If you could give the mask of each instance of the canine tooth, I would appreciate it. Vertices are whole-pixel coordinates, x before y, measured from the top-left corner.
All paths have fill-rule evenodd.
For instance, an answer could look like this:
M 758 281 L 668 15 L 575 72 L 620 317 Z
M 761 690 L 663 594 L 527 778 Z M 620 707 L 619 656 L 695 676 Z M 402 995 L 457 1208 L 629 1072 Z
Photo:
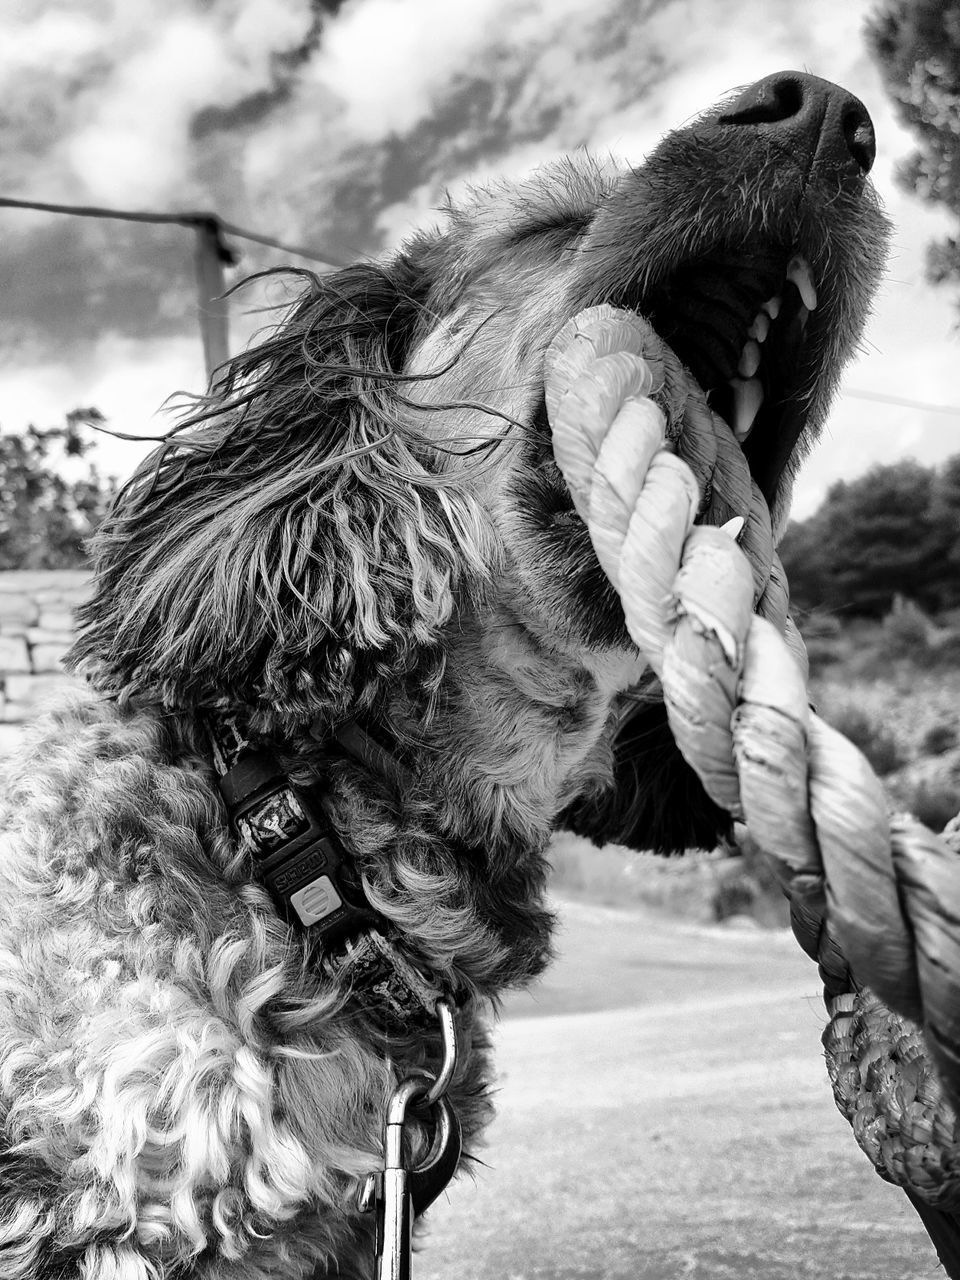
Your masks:
M 761 360 L 761 352 L 759 342 L 749 339 L 744 345 L 738 367 L 738 372 L 744 379 L 751 379 L 757 373 Z
M 720 526 L 720 531 L 729 535 L 735 541 L 738 539 L 745 525 L 745 519 L 741 516 L 735 516 Z
M 781 296 L 777 295 L 762 304 L 762 311 L 766 313 L 771 320 L 775 320 L 779 313 L 782 302 Z
M 786 279 L 792 281 L 799 291 L 803 304 L 811 311 L 816 309 L 818 300 L 812 277 L 811 269 L 805 258 L 800 255 L 796 255 L 789 261 L 786 272 Z
M 743 380 L 736 378 L 730 382 L 734 392 L 733 421 L 732 426 L 734 435 L 739 442 L 745 441 L 751 432 L 755 419 L 764 399 L 762 384 L 758 379 Z
M 748 331 L 748 337 L 753 339 L 761 344 L 764 342 L 769 332 L 771 320 L 770 316 L 765 311 L 761 310 L 755 318 Z

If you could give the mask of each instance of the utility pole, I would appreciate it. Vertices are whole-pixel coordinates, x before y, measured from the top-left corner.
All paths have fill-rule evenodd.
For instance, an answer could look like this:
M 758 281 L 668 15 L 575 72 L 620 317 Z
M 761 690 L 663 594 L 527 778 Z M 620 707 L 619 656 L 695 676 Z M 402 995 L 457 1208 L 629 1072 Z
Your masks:
M 216 370 L 229 359 L 229 346 L 228 303 L 224 295 L 226 287 L 224 267 L 236 265 L 237 255 L 225 240 L 223 226 L 215 214 L 197 214 L 192 224 L 195 231 L 195 264 L 198 310 L 208 382 L 212 384 Z
M 237 265 L 239 258 L 224 237 L 228 235 L 279 250 L 284 253 L 320 263 L 326 268 L 333 269 L 344 264 L 319 255 L 309 248 L 292 246 L 225 221 L 215 214 L 206 212 L 185 212 L 173 213 L 121 210 L 95 206 L 68 205 L 41 201 L 28 201 L 0 195 L 0 208 L 8 207 L 57 213 L 74 216 L 137 222 L 159 225 L 176 224 L 193 230 L 195 237 L 195 271 L 199 317 L 208 382 L 212 382 L 215 372 L 229 357 L 228 306 L 224 293 L 226 289 L 224 267 Z

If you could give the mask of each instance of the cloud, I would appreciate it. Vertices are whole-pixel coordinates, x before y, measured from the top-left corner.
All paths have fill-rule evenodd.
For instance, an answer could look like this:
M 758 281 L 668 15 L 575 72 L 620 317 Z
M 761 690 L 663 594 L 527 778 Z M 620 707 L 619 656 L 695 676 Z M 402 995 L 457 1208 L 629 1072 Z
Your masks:
M 663 70 L 657 45 L 644 38 L 643 16 L 658 7 L 652 0 L 605 0 L 587 7 L 581 0 L 482 0 L 468 7 L 418 0 L 354 0 L 327 29 L 319 51 L 289 100 L 249 142 L 244 159 L 246 185 L 258 205 L 283 227 L 308 219 L 300 233 L 343 252 L 374 251 L 389 242 L 392 227 L 408 223 L 402 209 L 431 208 L 440 202 L 445 189 L 512 166 L 513 157 L 535 153 L 539 159 L 583 146 L 604 118 L 652 92 Z
M 10 78 L 21 73 L 35 73 L 57 67 L 61 75 L 85 63 L 99 48 L 101 27 L 92 13 L 68 12 L 58 8 L 37 12 L 30 16 L 9 17 L 0 51 L 0 83 L 10 83 Z
M 448 0 L 364 0 L 345 7 L 338 20 L 329 26 L 325 40 L 305 75 L 305 88 L 315 84 L 345 105 L 340 123 L 357 142 L 369 141 L 410 131 L 433 110 L 441 93 L 455 78 L 468 72 L 478 51 L 487 48 L 514 8 L 513 0 L 474 0 L 469 5 L 453 4 Z
M 233 221 L 346 260 L 381 251 L 435 215 L 445 193 L 502 174 L 518 176 L 557 155 L 583 146 L 638 161 L 665 132 L 708 106 L 727 89 L 783 67 L 803 68 L 845 84 L 866 100 L 877 121 L 881 146 L 876 177 L 902 226 L 891 280 L 850 383 L 895 390 L 915 378 L 923 399 L 950 399 L 954 364 L 949 297 L 922 284 L 922 243 L 946 224 L 892 188 L 892 164 L 912 143 L 896 124 L 859 35 L 872 0 L 470 0 L 348 0 L 319 28 L 317 3 L 307 0 L 36 0 L 5 17 L 0 54 L 0 191 L 12 195 L 169 208 L 211 207 Z M 35 404 L 96 402 L 119 421 L 144 421 L 174 384 L 202 378 L 199 366 L 162 353 L 198 351 L 190 234 L 184 231 L 1 212 L 0 413 L 8 424 Z M 845 468 L 867 460 L 880 412 L 853 400 L 838 405 L 836 423 L 844 438 L 829 455 Z M 928 423 L 909 418 L 924 449 L 956 427 L 948 418 Z M 283 256 L 243 245 L 245 271 L 284 260 Z M 892 431 L 904 438 L 906 417 L 894 415 Z M 808 474 L 823 477 L 818 453 Z
M 209 5 L 189 0 L 167 0 L 160 21 L 153 0 L 108 0 L 95 4 L 78 0 L 70 14 L 49 3 L 6 21 L 0 60 L 0 100 L 6 104 L 6 147 L 0 170 L 8 187 L 13 176 L 20 182 L 41 181 L 44 190 L 20 193 L 40 197 L 92 198 L 140 204 L 193 193 L 190 126 L 197 111 L 210 104 L 229 105 L 274 85 L 278 73 L 274 55 L 306 40 L 312 23 L 309 7 L 298 0 L 235 0 Z
M 226 58 L 216 30 L 195 15 L 173 15 L 150 43 L 128 43 L 127 55 L 114 66 L 108 82 L 95 96 L 87 94 L 87 118 L 64 144 L 64 156 L 78 184 L 92 199 L 125 207 L 148 207 L 183 189 L 185 177 L 191 170 L 189 123 L 201 106 L 234 94 L 240 87 L 230 83 L 235 68 Z
M 0 192 L 19 198 L 142 209 L 213 208 L 242 220 L 247 209 L 236 173 L 242 133 L 224 138 L 211 111 L 243 116 L 244 104 L 279 100 L 295 70 L 296 57 L 308 55 L 316 34 L 314 15 L 307 0 L 167 0 L 161 12 L 151 0 L 72 0 L 70 11 L 43 0 L 6 18 L 0 50 L 0 116 L 5 144 L 0 156 Z M 192 236 L 183 229 L 66 218 L 60 215 L 4 209 L 0 211 L 0 276 L 5 282 L 0 319 L 0 354 L 34 361 L 45 344 L 48 351 L 82 349 L 110 331 L 137 335 L 182 333 L 195 325 Z M 247 254 L 248 267 L 257 267 L 269 258 L 255 250 Z M 206 137 L 196 138 L 196 121 L 207 112 Z
M 177 388 L 195 389 L 202 384 L 202 356 L 198 337 L 143 342 L 112 335 L 98 339 L 87 351 L 81 368 L 71 361 L 40 359 L 0 367 L 0 382 L 3 390 L 0 417 L 0 433 L 20 429 L 29 423 L 42 428 L 62 424 L 66 412 L 78 407 L 98 407 L 107 417 L 109 426 L 119 432 L 156 437 L 172 425 L 172 418 L 161 410 L 164 403 Z M 128 442 L 98 436 L 97 462 L 107 474 L 125 477 L 152 446 L 137 442 Z

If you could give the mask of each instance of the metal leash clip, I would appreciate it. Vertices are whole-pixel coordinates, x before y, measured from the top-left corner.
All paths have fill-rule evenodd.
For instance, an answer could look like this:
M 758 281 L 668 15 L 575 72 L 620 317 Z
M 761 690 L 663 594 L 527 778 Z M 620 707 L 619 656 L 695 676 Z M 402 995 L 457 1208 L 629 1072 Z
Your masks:
M 462 1148 L 461 1128 L 456 1113 L 445 1095 L 455 1070 L 457 1058 L 456 1030 L 452 1008 L 445 999 L 436 1003 L 443 1039 L 443 1061 L 437 1077 L 413 1076 L 403 1080 L 391 1096 L 386 1113 L 384 1133 L 385 1158 L 383 1171 L 366 1176 L 360 1190 L 357 1203 L 362 1212 L 376 1210 L 376 1237 L 375 1280 L 411 1280 L 412 1231 L 414 1219 L 425 1211 L 449 1184 L 458 1165 Z M 434 1110 L 436 1127 L 432 1144 L 424 1160 L 413 1168 L 406 1168 L 403 1139 L 404 1127 L 408 1122 L 408 1110 L 414 1104 Z

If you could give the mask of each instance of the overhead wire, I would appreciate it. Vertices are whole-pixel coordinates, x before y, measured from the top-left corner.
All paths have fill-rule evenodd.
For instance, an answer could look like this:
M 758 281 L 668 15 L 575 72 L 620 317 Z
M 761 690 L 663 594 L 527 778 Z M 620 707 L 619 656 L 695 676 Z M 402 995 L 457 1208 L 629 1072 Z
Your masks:
M 886 404 L 955 416 L 960 416 L 960 406 L 932 403 L 914 399 L 890 395 L 858 389 L 841 387 L 840 392 L 841 397 L 847 397 Z
M 0 207 L 20 208 L 74 216 L 155 224 L 173 224 L 195 229 L 199 226 L 208 226 L 222 233 L 269 247 L 336 269 L 345 265 L 330 255 L 322 254 L 311 248 L 291 245 L 226 221 L 216 214 L 208 211 L 191 211 L 169 212 L 120 210 L 97 206 L 81 206 L 38 201 L 30 201 L 0 196 Z
M 215 231 L 299 257 L 336 270 L 346 264 L 329 254 L 318 252 L 313 248 L 288 244 L 225 220 L 215 213 L 204 211 L 161 212 L 157 211 L 121 210 L 97 206 L 73 205 L 41 201 L 30 201 L 0 196 L 0 207 L 20 208 L 83 217 L 118 220 L 161 225 L 172 224 L 192 228 L 208 226 Z M 839 394 L 844 397 L 960 417 L 960 406 L 934 403 L 855 388 L 842 387 Z

